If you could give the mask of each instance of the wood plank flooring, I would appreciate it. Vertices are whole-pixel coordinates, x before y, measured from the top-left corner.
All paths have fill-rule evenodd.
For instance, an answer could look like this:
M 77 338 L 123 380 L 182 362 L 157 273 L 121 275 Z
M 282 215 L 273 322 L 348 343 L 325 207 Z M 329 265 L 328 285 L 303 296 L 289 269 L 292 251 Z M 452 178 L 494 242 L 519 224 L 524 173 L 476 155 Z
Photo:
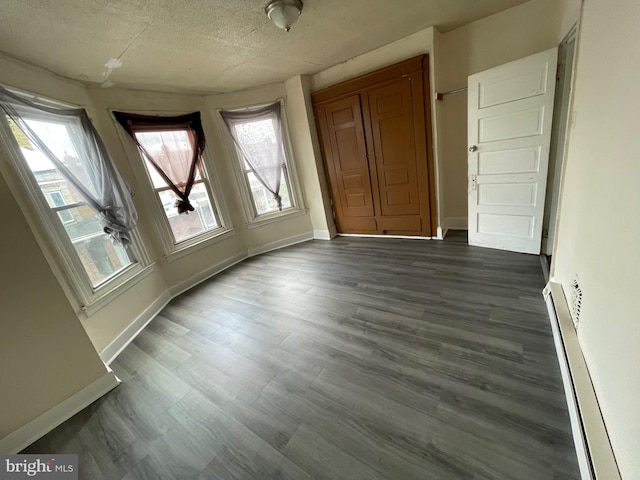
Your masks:
M 547 314 L 541 294 L 543 278 L 538 257 L 471 247 L 461 238 L 445 241 L 343 238 L 329 242 L 312 241 L 249 259 L 173 300 L 111 365 L 123 384 L 28 448 L 25 453 L 79 453 L 81 479 L 399 479 L 567 480 L 580 478 Z

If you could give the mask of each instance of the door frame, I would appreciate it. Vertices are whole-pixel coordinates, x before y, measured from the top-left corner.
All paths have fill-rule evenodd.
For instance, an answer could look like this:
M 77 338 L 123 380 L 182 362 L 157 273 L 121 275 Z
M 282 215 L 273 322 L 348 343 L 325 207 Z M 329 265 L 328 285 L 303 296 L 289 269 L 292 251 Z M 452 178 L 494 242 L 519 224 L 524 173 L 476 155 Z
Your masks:
M 556 102 L 554 108 L 554 118 L 552 126 L 552 135 L 547 188 L 548 193 L 545 207 L 544 224 L 547 229 L 547 237 L 543 229 L 542 254 L 553 256 L 556 246 L 556 233 L 559 222 L 560 202 L 562 187 L 564 179 L 565 163 L 572 119 L 572 110 L 575 78 L 575 69 L 577 54 L 577 35 L 578 27 L 576 23 L 559 45 L 558 78 L 558 83 L 556 87 Z M 550 267 L 550 274 L 553 275 L 553 258 Z M 559 69 L 562 62 L 563 69 Z M 570 64 L 566 61 L 570 59 Z

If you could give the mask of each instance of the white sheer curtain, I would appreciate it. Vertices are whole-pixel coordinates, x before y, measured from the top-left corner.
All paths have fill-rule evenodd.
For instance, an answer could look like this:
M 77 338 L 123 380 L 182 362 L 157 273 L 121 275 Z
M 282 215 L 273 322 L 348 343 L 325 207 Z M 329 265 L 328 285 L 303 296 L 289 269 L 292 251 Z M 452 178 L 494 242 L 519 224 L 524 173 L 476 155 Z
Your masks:
M 281 106 L 280 101 L 265 107 L 241 111 L 220 111 L 221 115 L 230 132 L 235 144 L 242 155 L 245 162 L 261 184 L 272 194 L 277 203 L 280 210 L 282 209 L 282 199 L 280 193 L 280 189 L 282 178 L 282 170 L 285 163 L 285 157 L 283 143 L 281 116 Z M 243 125 L 249 122 L 256 122 L 263 120 L 269 122 L 275 134 L 276 144 L 264 145 L 264 141 L 268 141 L 269 136 L 264 136 L 259 139 L 248 138 L 244 134 Z
M 113 242 L 125 246 L 129 245 L 131 240 L 130 232 L 135 228 L 138 216 L 132 200 L 132 195 L 127 184 L 116 169 L 106 150 L 102 141 L 84 109 L 61 109 L 48 107 L 36 104 L 0 87 L 0 107 L 6 114 L 20 129 L 34 146 L 38 148 L 53 164 L 68 181 L 76 188 L 87 204 L 100 213 L 102 226 Z M 65 164 L 63 160 L 56 155 L 29 124 L 29 119 L 41 119 L 65 125 L 70 132 L 76 151 L 80 156 L 85 167 L 82 172 L 81 178 L 72 172 Z

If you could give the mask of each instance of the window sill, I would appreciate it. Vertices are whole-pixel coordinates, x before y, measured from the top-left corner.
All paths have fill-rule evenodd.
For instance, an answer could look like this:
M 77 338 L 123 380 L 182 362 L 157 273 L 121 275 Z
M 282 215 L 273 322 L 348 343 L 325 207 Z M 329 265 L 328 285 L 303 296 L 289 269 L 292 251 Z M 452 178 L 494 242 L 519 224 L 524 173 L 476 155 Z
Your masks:
M 281 221 L 291 219 L 308 214 L 306 209 L 297 209 L 293 208 L 283 212 L 276 212 L 262 215 L 257 217 L 252 221 L 247 224 L 247 228 L 250 229 L 256 228 L 264 226 Z
M 124 270 L 120 275 L 130 275 L 128 278 L 107 290 L 105 285 L 105 291 L 99 291 L 94 299 L 89 303 L 80 307 L 85 318 L 90 317 L 105 306 L 110 303 L 121 294 L 144 279 L 155 270 L 155 264 L 151 264 L 145 267 L 143 267 L 138 264 L 134 264 L 129 268 Z M 132 271 L 138 268 L 140 269 L 135 272 Z
M 202 238 L 197 237 L 188 240 L 181 244 L 176 245 L 174 249 L 165 255 L 165 259 L 170 263 L 194 252 L 212 245 L 235 235 L 235 230 L 232 228 L 216 232 L 211 235 L 207 235 Z

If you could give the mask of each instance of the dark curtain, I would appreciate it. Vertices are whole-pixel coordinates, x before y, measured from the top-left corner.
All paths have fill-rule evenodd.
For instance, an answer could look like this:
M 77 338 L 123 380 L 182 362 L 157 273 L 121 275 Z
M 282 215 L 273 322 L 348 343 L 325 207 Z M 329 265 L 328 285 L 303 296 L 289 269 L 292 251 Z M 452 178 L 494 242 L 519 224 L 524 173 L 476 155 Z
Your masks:
M 199 112 L 178 116 L 152 116 L 132 114 L 120 112 L 113 112 L 116 119 L 132 138 L 141 152 L 178 198 L 175 205 L 180 214 L 195 210 L 189 201 L 189 197 L 198 172 L 201 168 L 202 156 L 205 146 L 205 139 Z M 154 145 L 147 139 L 145 133 L 156 133 Z M 185 148 L 178 149 L 174 147 L 181 143 L 186 137 L 187 141 Z

